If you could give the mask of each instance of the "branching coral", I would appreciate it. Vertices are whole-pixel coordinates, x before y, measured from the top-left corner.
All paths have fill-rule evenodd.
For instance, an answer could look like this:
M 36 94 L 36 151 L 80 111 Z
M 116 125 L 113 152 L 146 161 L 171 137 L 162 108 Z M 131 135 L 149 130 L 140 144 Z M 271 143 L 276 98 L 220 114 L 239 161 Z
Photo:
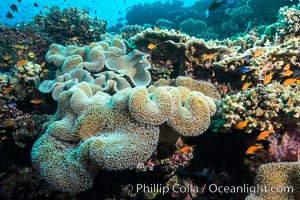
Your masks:
M 186 136 L 194 136 L 203 133 L 208 127 L 210 123 L 210 116 L 214 113 L 209 107 L 214 104 L 210 98 L 199 92 L 191 91 L 185 88 L 166 86 L 156 88 L 153 92 L 149 92 L 145 87 L 128 88 L 121 91 L 112 96 L 102 92 L 99 88 L 86 82 L 82 82 L 61 93 L 58 102 L 58 110 L 51 121 L 45 134 L 37 140 L 32 149 L 32 162 L 46 180 L 60 190 L 72 192 L 80 192 L 91 187 L 98 168 L 102 168 L 110 170 L 120 170 L 129 168 L 147 160 L 155 150 L 159 139 L 159 126 L 166 122 L 172 128 L 180 134 Z
M 254 130 L 264 131 L 262 130 L 278 130 L 283 129 L 286 124 L 299 124 L 300 110 L 299 103 L 300 105 L 300 98 L 299 94 L 300 86 L 296 85 L 286 87 L 276 83 L 265 85 L 258 85 L 257 87 L 240 92 L 234 95 L 227 96 L 222 100 L 215 120 L 213 120 L 212 126 L 215 131 L 227 132 L 232 130 L 239 122 L 246 121 L 247 124 L 243 131 L 251 133 Z
M 300 162 L 283 162 L 281 163 L 271 163 L 265 164 L 259 167 L 257 174 L 256 181 L 256 189 L 255 193 L 250 195 L 246 197 L 246 200 L 272 200 L 295 199 L 300 199 Z

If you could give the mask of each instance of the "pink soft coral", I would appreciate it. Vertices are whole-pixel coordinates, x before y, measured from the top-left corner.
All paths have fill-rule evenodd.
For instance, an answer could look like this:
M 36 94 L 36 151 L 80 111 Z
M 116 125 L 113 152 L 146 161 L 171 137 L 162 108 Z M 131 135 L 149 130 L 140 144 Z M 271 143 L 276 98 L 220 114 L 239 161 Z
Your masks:
M 297 128 L 291 129 L 286 132 L 282 135 L 278 135 L 274 134 L 268 137 L 268 141 L 270 142 L 269 147 L 269 157 L 270 161 L 277 162 L 284 162 L 299 161 L 300 159 L 300 129 L 298 126 Z

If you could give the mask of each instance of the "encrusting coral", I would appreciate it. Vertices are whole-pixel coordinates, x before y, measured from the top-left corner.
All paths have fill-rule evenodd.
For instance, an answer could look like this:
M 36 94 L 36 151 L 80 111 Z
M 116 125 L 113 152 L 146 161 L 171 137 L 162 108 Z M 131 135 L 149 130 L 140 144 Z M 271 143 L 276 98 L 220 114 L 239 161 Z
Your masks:
M 62 92 L 58 99 L 58 109 L 52 120 L 48 124 L 46 132 L 35 143 L 32 150 L 32 162 L 42 176 L 57 189 L 70 192 L 81 192 L 93 186 L 93 179 L 99 168 L 111 170 L 121 170 L 129 168 L 147 160 L 156 149 L 159 138 L 159 126 L 166 123 L 178 133 L 184 136 L 195 136 L 204 132 L 209 126 L 211 117 L 215 111 L 209 108 L 215 103 L 207 96 L 200 92 L 190 90 L 184 87 L 162 86 L 157 87 L 151 92 L 144 86 L 133 88 L 127 88 L 118 92 L 112 96 L 101 91 L 99 87 L 86 82 L 81 82 L 66 91 Z
M 264 164 L 259 167 L 257 176 L 256 177 L 256 186 L 255 184 L 256 189 L 255 193 L 250 195 L 246 197 L 246 200 L 272 200 L 295 199 L 300 199 L 300 162 L 282 162 L 280 163 L 272 163 Z
M 220 106 L 216 115 L 217 119 L 213 120 L 212 127 L 215 131 L 228 132 L 235 128 L 238 123 L 244 121 L 248 124 L 244 127 L 244 131 L 249 133 L 255 130 L 263 131 L 264 130 L 270 130 L 274 131 L 283 129 L 286 124 L 299 124 L 300 110 L 299 103 L 300 105 L 300 92 L 299 94 L 300 87 L 299 85 L 285 86 L 276 83 L 269 84 L 265 86 L 260 84 L 254 88 L 249 89 L 239 92 L 236 94 L 226 96 L 221 102 Z

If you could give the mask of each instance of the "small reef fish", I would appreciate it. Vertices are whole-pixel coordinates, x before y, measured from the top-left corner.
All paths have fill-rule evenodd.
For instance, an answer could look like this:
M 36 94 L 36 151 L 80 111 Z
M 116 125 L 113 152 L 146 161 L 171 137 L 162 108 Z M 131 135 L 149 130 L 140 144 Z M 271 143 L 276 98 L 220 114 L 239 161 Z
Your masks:
M 242 90 L 246 90 L 252 83 L 250 82 L 248 82 L 244 84 L 243 83 Z
M 215 77 L 215 73 L 213 69 L 211 75 L 213 77 Z
M 188 151 L 197 145 L 194 145 L 190 146 L 182 147 L 179 151 L 182 153 L 184 153 Z
M 46 63 L 46 61 L 42 62 L 40 65 L 42 68 L 45 67 Z
M 264 50 L 263 49 L 259 49 L 255 51 L 253 55 L 253 58 L 255 58 L 259 56 L 264 53 Z
M 250 60 L 253 56 L 252 55 L 248 55 L 244 57 L 243 60 L 243 61 L 247 61 L 246 62 Z
M 15 17 L 11 14 L 13 13 L 8 12 L 6 15 L 6 18 L 11 19 Z
M 1 139 L 3 141 L 7 140 L 8 138 L 6 135 L 4 136 L 2 136 Z
M 5 55 L 4 57 L 3 55 L 3 60 L 7 61 L 11 59 L 11 56 L 7 55 Z
M 270 134 L 270 133 L 274 132 L 271 130 L 267 130 L 263 131 L 257 136 L 257 140 L 266 140 L 266 139 Z
M 12 90 L 12 88 L 10 87 L 8 87 L 4 89 L 2 93 L 5 95 L 10 93 Z
M 206 10 L 205 14 L 205 18 L 207 18 L 209 16 L 210 12 L 211 12 L 219 8 L 222 4 L 226 2 L 226 0 L 213 0 L 210 5 L 208 9 Z
M 238 71 L 243 74 L 249 72 L 250 70 L 250 68 L 248 67 L 241 67 L 237 68 Z
M 265 77 L 263 81 L 263 85 L 265 85 L 269 83 L 273 77 L 273 74 L 276 72 L 272 72 L 270 71 L 271 72 L 267 75 Z
M 35 104 L 40 104 L 44 102 L 42 99 L 32 99 L 30 102 L 30 103 Z
M 285 80 L 282 84 L 284 86 L 288 86 L 294 83 L 298 80 L 298 76 L 297 78 L 290 78 Z
M 251 146 L 247 149 L 245 153 L 246 155 L 253 154 L 260 149 L 264 148 L 263 147 L 262 145 L 255 145 Z
M 287 70 L 281 73 L 282 77 L 291 76 L 293 73 L 293 71 L 289 70 Z
M 18 9 L 16 5 L 14 4 L 13 3 L 10 7 L 10 9 L 14 12 L 18 12 Z
M 63 18 L 61 19 L 58 20 L 65 23 L 68 22 L 68 19 L 66 18 Z
M 292 105 L 292 101 L 290 95 L 287 100 L 287 104 L 290 105 Z
M 241 80 L 242 81 L 244 81 L 246 77 L 246 75 L 242 75 Z
M 160 31 L 160 28 L 156 27 L 154 27 L 154 31 Z
M 248 122 L 249 121 L 242 121 L 237 124 L 236 125 L 234 128 L 237 129 L 243 129 L 247 126 Z
M 6 127 L 10 127 L 14 125 L 14 121 L 12 120 L 5 120 L 4 123 L 5 128 Z
M 155 48 L 156 48 L 157 45 L 155 45 L 151 43 L 146 47 L 151 50 Z
M 15 47 L 14 48 L 20 49 L 23 50 L 25 49 L 25 46 L 17 44 L 13 46 Z
M 33 52 L 29 52 L 28 54 L 29 58 L 34 58 L 35 56 Z
M 28 61 L 26 60 L 22 60 L 18 61 L 16 65 L 17 67 L 21 67 L 25 65 Z
M 33 5 L 34 7 L 38 7 L 38 3 L 37 5 L 36 1 Z
M 21 3 L 22 1 L 21 0 L 17 0 L 17 2 Z
M 290 68 L 290 64 L 286 64 L 283 69 L 284 71 L 288 71 Z
M 7 67 L 9 65 L 6 63 L 0 63 L 0 67 Z

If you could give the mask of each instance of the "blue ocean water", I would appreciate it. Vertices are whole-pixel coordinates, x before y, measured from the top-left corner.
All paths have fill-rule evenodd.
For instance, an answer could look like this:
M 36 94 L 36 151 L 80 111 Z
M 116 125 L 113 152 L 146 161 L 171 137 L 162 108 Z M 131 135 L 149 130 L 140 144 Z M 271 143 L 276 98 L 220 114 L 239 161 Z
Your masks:
M 47 12 L 49 7 L 54 5 L 58 6 L 62 9 L 69 7 L 74 7 L 81 8 L 89 12 L 92 17 L 96 17 L 103 19 L 108 22 L 108 26 L 112 26 L 117 23 L 119 18 L 125 18 L 126 10 L 135 4 L 142 3 L 152 3 L 157 1 L 155 0 L 93 0 L 49 0 L 45 1 L 23 0 L 1 0 L 0 3 L 1 10 L 0 17 L 0 23 L 3 24 L 13 25 L 20 22 L 25 21 L 31 21 L 33 16 L 37 14 L 43 14 Z M 189 1 L 184 1 L 184 6 L 189 6 L 191 5 L 196 1 L 192 0 L 187 0 Z M 13 3 L 18 7 L 18 12 L 13 12 L 10 7 Z M 15 17 L 10 19 L 4 16 L 10 12 Z M 158 1 L 163 3 L 167 1 L 165 1 Z M 208 1 L 208 5 L 210 0 L 203 0 Z

